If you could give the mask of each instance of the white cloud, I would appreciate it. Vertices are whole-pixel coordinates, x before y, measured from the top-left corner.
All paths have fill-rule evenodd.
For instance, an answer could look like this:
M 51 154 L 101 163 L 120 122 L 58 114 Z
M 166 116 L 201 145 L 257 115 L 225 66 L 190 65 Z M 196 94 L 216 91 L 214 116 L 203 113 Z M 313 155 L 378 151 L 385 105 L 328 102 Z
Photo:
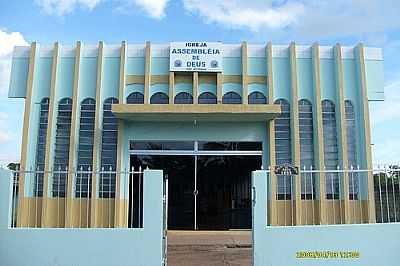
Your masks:
M 17 32 L 14 32 L 8 33 L 5 31 L 0 30 L 0 58 L 3 57 L 7 56 L 11 54 L 15 45 L 27 45 L 27 43 L 21 33 Z
M 400 27 L 400 20 L 397 18 L 400 11 L 400 1 L 394 0 L 354 0 L 350 1 L 346 0 L 311 0 L 306 3 L 305 12 L 301 18 L 301 23 L 292 29 L 299 35 L 316 38 L 317 37 L 346 36 L 355 35 L 360 36 L 364 34 L 369 34 L 380 33 L 386 30 Z
M 92 10 L 102 2 L 104 2 L 107 0 L 35 0 L 36 4 L 47 14 L 51 15 L 62 16 L 72 13 L 77 8 L 87 9 L 90 11 Z M 134 9 L 138 8 L 143 11 L 147 15 L 153 18 L 160 19 L 165 16 L 165 11 L 167 4 L 169 0 L 118 0 L 114 2 L 118 2 L 116 9 L 125 13 L 129 12 Z
M 297 23 L 299 18 L 304 12 L 304 4 L 297 2 L 286 2 L 280 3 L 268 1 L 225 0 L 183 0 L 185 9 L 204 18 L 207 23 L 215 23 L 232 28 L 248 28 L 254 31 L 257 31 L 262 28 L 265 27 L 272 29 L 280 28 Z
M 20 32 L 13 32 L 9 33 L 5 31 L 0 30 L 0 96 L 5 94 L 7 91 L 10 77 L 11 63 L 11 59 L 12 53 L 14 46 L 21 45 L 28 45 L 28 44 Z
M 74 11 L 74 9 L 79 7 L 82 8 L 91 10 L 95 8 L 101 1 L 102 0 L 36 0 L 37 5 L 46 13 L 51 15 L 64 16 L 62 15 L 68 14 Z
M 323 36 L 344 36 L 349 35 L 381 32 L 387 29 L 400 27 L 400 21 L 397 16 L 400 12 L 400 1 L 396 0 L 354 0 L 350 1 L 346 0 L 293 0 L 289 1 L 281 0 L 256 0 L 252 1 L 244 0 L 182 0 L 186 10 L 201 17 L 208 23 L 215 23 L 230 28 L 242 28 L 249 29 L 255 32 L 260 31 L 270 31 L 276 29 L 285 29 L 285 32 L 274 32 L 280 34 L 284 34 L 315 38 Z
M 134 0 L 134 4 L 140 8 L 148 15 L 153 18 L 160 19 L 164 17 L 165 15 L 165 10 L 169 0 Z

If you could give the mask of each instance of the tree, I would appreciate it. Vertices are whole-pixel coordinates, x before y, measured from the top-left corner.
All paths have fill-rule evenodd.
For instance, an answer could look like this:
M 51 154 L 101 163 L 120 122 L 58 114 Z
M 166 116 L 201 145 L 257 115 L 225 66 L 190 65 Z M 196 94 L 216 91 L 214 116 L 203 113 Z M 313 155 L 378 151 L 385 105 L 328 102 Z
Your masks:
M 7 166 L 8 169 L 11 170 L 15 171 L 19 169 L 20 167 L 20 163 L 9 163 Z

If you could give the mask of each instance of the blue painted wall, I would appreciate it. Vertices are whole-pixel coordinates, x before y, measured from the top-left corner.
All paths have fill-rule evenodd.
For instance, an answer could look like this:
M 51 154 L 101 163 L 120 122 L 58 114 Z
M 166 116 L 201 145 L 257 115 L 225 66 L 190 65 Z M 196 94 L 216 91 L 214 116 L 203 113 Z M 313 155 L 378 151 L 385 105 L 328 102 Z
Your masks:
M 162 246 L 163 242 L 163 215 L 162 211 L 163 173 L 159 170 L 148 170 L 144 171 L 143 186 L 143 228 L 137 229 L 61 229 L 9 228 L 12 184 L 10 171 L 0 169 L 0 265 L 5 266 L 41 266 L 45 265 L 70 266 L 108 266 L 112 265 L 119 266 L 133 265 L 138 266 L 151 266 L 162 265 L 163 253 Z
M 274 101 L 278 99 L 285 99 L 289 101 L 289 103 L 291 98 L 290 95 L 291 84 L 290 71 L 290 67 L 289 58 L 274 58 L 272 59 L 273 71 L 273 77 L 274 87 L 273 89 Z
M 266 58 L 258 57 L 248 57 L 248 75 L 262 76 L 266 76 L 267 74 L 267 60 Z
M 312 72 L 313 74 L 312 60 L 310 59 L 306 59 L 303 58 L 295 60 L 297 61 L 297 72 L 298 92 L 298 96 L 299 100 L 304 99 L 306 99 L 313 103 L 313 83 Z
M 400 223 L 380 224 L 338 225 L 282 226 L 267 226 L 267 192 L 269 188 L 267 175 L 267 171 L 256 171 L 252 173 L 253 197 L 255 200 L 253 206 L 253 250 L 254 266 L 261 266 L 269 265 L 274 266 L 286 266 L 290 265 L 299 266 L 322 266 L 326 265 L 331 266 L 343 265 L 350 266 L 375 266 L 380 265 L 391 266 L 395 266 L 399 265 L 400 255 L 398 251 L 400 235 Z M 296 258 L 296 253 L 301 251 L 318 251 L 322 252 L 329 251 L 337 252 L 342 251 L 355 251 L 360 253 L 360 259 L 302 259 Z
M 8 96 L 11 98 L 21 98 L 26 96 L 26 91 L 28 75 L 29 65 L 29 58 L 13 58 L 11 68 L 11 75 L 10 79 L 9 92 Z

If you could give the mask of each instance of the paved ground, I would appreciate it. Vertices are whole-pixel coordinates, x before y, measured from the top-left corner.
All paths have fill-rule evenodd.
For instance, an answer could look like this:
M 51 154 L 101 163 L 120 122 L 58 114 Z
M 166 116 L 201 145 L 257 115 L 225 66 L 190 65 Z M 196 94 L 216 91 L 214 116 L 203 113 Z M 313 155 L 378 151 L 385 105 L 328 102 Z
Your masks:
M 187 266 L 191 265 L 196 266 L 205 265 L 209 266 L 226 265 L 251 265 L 251 255 L 252 251 L 251 246 L 251 231 L 168 231 L 168 266 Z

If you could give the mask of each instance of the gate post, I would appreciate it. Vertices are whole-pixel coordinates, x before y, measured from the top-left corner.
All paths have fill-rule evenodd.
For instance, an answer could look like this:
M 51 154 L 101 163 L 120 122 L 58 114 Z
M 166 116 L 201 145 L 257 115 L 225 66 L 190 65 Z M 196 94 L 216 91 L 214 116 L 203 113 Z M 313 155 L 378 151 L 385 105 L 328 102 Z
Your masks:
M 146 235 L 151 236 L 150 239 L 146 239 L 146 241 L 150 241 L 154 244 L 153 248 L 150 253 L 152 258 L 149 258 L 148 265 L 162 265 L 163 263 L 163 201 L 163 188 L 164 184 L 163 175 L 163 170 L 144 170 L 143 179 L 143 230 L 146 231 Z M 154 263 L 152 263 L 154 257 Z
M 14 178 L 12 172 L 8 170 L 0 168 L 0 229 L 5 229 L 11 226 L 11 217 L 13 213 L 12 210 L 12 204 L 14 199 L 13 198 L 13 184 Z
M 253 265 L 263 265 L 258 263 L 257 262 L 257 247 L 262 245 L 263 237 L 263 233 L 266 228 L 268 219 L 267 215 L 267 211 L 268 189 L 269 189 L 267 181 L 268 179 L 268 171 L 262 170 L 252 171 L 252 197 L 253 217 L 252 221 L 253 225 L 252 239 L 253 249 Z

